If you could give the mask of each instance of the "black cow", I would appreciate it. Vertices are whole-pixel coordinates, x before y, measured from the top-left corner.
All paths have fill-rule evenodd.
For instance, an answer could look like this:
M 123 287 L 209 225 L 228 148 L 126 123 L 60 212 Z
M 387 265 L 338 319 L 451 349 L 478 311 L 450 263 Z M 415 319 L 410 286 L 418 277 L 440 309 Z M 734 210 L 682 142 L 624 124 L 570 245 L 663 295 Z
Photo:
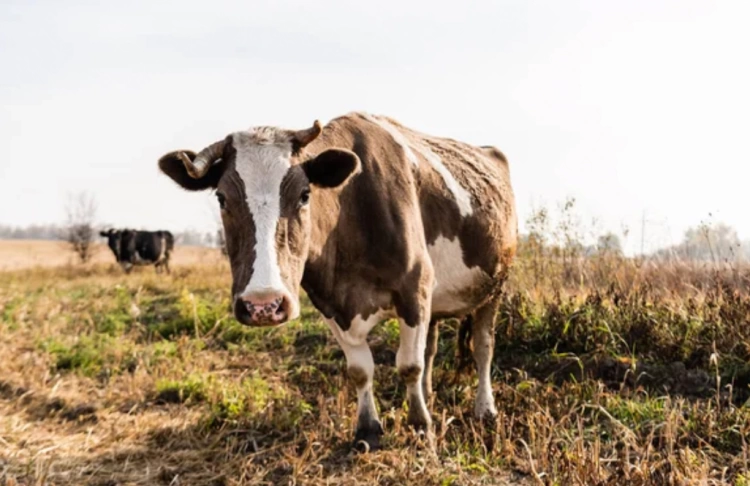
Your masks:
M 168 231 L 159 231 L 151 232 L 126 229 L 120 230 L 110 229 L 99 234 L 108 239 L 108 245 L 115 256 L 117 261 L 128 274 L 134 266 L 154 264 L 158 274 L 162 267 L 169 273 L 169 260 L 170 254 L 174 247 L 174 236 Z

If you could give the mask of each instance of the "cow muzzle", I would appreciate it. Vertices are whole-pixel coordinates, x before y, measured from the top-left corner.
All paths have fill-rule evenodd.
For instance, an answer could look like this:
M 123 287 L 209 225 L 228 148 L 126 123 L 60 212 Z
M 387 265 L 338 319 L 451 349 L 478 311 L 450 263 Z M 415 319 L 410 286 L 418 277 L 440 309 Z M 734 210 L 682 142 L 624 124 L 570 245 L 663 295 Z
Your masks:
M 290 319 L 292 312 L 291 298 L 284 293 L 274 292 L 264 292 L 266 293 L 243 295 L 239 296 L 235 299 L 234 310 L 235 316 L 239 322 L 246 325 L 255 326 L 276 326 L 285 323 Z

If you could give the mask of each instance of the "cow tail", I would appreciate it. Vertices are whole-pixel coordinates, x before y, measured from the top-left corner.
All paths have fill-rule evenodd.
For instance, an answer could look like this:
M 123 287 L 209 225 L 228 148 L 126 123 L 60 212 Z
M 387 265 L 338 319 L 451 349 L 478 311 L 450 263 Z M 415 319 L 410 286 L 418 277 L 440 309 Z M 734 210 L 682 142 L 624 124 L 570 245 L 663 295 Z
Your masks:
M 473 320 L 473 316 L 469 314 L 461 321 L 457 336 L 458 340 L 457 347 L 457 375 L 462 374 L 471 363 L 471 348 Z

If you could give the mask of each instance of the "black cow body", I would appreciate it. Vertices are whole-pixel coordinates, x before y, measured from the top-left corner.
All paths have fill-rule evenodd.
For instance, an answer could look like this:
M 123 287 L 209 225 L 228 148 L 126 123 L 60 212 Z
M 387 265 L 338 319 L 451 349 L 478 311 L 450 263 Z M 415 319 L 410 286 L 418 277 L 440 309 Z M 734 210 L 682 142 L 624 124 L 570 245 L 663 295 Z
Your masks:
M 115 256 L 117 261 L 128 274 L 134 266 L 155 264 L 156 271 L 160 272 L 163 267 L 169 274 L 169 258 L 174 246 L 174 237 L 169 231 L 155 231 L 117 230 L 111 229 L 107 231 L 103 231 L 99 234 L 108 239 L 108 245 Z

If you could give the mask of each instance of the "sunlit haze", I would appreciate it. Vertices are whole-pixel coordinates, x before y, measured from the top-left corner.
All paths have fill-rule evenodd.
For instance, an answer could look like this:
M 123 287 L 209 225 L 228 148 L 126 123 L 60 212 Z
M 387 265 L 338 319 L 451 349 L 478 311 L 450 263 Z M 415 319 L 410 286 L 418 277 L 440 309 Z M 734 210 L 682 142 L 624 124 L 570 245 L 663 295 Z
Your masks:
M 630 229 L 627 248 L 640 247 L 643 226 L 647 249 L 678 242 L 686 228 L 707 220 L 726 222 L 750 239 L 748 138 L 750 130 L 749 2 L 666 1 L 362 2 L 343 1 L 205 2 L 61 2 L 27 0 L 2 2 L 0 11 L 0 224 L 22 225 L 63 221 L 66 194 L 87 190 L 96 195 L 101 223 L 150 229 L 216 229 L 216 204 L 212 194 L 187 194 L 158 172 L 156 162 L 163 153 L 180 148 L 198 150 L 232 132 L 258 124 L 303 128 L 354 110 L 388 115 L 422 132 L 500 148 L 508 156 L 522 225 L 534 207 L 555 206 L 571 195 L 584 222 L 597 218 L 600 231 Z

